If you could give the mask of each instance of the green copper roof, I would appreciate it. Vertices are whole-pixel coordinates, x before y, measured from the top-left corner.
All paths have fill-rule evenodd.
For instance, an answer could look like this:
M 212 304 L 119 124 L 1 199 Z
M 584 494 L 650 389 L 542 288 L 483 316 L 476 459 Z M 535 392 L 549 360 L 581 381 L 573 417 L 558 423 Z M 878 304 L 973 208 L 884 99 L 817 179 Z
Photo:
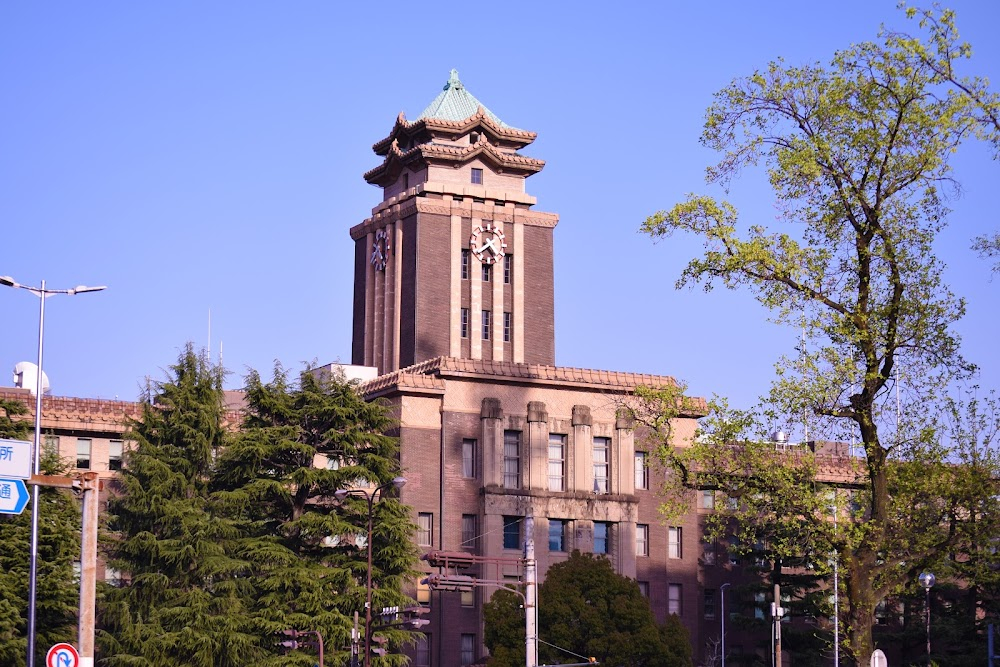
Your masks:
M 452 68 L 449 79 L 442 91 L 416 119 L 431 118 L 449 121 L 463 121 L 476 113 L 479 107 L 483 107 L 485 113 L 493 122 L 502 127 L 510 127 L 500 119 L 467 90 L 459 79 L 457 70 Z

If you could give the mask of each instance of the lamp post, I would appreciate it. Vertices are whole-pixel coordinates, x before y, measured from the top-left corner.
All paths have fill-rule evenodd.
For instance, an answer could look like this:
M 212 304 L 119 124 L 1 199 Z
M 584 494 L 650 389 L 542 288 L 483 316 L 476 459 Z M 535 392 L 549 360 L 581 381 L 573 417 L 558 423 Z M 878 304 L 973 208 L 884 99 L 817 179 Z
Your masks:
M 926 627 L 926 642 L 927 664 L 931 665 L 931 650 L 930 627 L 930 590 L 934 585 L 936 581 L 935 574 L 928 572 L 922 572 L 918 578 L 921 585 L 925 590 L 925 605 Z
M 39 298 L 40 305 L 39 318 L 36 393 L 32 474 L 37 477 L 40 473 L 40 449 L 42 400 L 43 388 L 43 350 L 45 301 L 48 297 L 59 294 L 73 295 L 104 290 L 105 286 L 90 287 L 81 285 L 70 289 L 59 290 L 47 289 L 44 279 L 38 287 L 21 284 L 9 276 L 0 276 L 0 285 L 27 290 Z M 29 562 L 29 588 L 27 618 L 27 667 L 35 667 L 35 657 L 37 574 L 39 507 L 39 487 L 37 483 L 32 486 Z
M 731 585 L 727 582 L 722 584 L 720 587 L 720 601 L 721 605 L 720 609 L 721 613 L 721 630 L 720 634 L 721 644 L 721 667 L 725 667 L 726 662 L 725 623 L 726 619 L 725 612 L 725 589 Z
M 369 492 L 362 489 L 338 489 L 334 494 L 337 501 L 343 501 L 348 495 L 361 495 L 367 500 L 367 569 L 366 596 L 366 621 L 364 666 L 370 667 L 371 661 L 371 645 L 372 601 L 373 515 L 376 498 L 381 499 L 386 489 L 393 487 L 399 490 L 405 485 L 407 480 L 403 477 L 399 476 L 386 483 L 381 485 Z

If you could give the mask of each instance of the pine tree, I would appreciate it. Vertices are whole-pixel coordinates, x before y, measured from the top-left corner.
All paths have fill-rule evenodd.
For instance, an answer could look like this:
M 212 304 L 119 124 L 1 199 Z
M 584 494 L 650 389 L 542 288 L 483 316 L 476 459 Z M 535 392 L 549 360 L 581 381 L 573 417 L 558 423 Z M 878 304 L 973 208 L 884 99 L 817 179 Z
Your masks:
M 141 417 L 131 422 L 127 439 L 132 442 L 108 505 L 110 536 L 109 563 L 123 575 L 124 586 L 105 588 L 101 603 L 102 627 L 98 636 L 104 664 L 154 667 L 180 664 L 207 667 L 251 664 L 264 652 L 245 611 L 246 564 L 231 557 L 227 547 L 236 536 L 232 526 L 212 511 L 208 488 L 214 458 L 224 445 L 223 369 L 212 366 L 188 344 L 170 370 L 169 378 L 148 391 L 141 401 Z
M 79 558 L 81 527 L 80 508 L 70 491 L 41 486 L 39 516 L 39 542 L 36 599 L 36 664 L 42 664 L 48 647 L 55 643 L 75 641 L 77 633 L 78 589 L 72 565 Z M 22 515 L 0 515 L 0 604 L 0 664 L 16 667 L 26 664 L 30 529 L 30 503 Z M 24 440 L 30 438 L 27 406 L 17 401 L 0 401 L 0 438 Z M 43 474 L 65 474 L 68 468 L 55 452 L 44 452 L 39 464 Z
M 323 633 L 329 655 L 348 646 L 355 611 L 364 619 L 367 564 L 367 502 L 351 496 L 340 504 L 333 499 L 336 489 L 384 485 L 399 474 L 397 439 L 385 434 L 395 425 L 384 406 L 364 401 L 351 385 L 337 378 L 318 377 L 306 369 L 295 384 L 289 384 L 286 372 L 277 365 L 272 381 L 265 383 L 252 371 L 246 382 L 246 414 L 241 431 L 221 457 L 213 485 L 215 499 L 238 524 L 243 537 L 237 554 L 251 564 L 256 601 L 253 611 L 261 631 L 274 633 L 289 628 Z M 410 603 L 400 590 L 411 574 L 415 554 L 410 538 L 413 528 L 407 509 L 389 494 L 375 505 L 373 553 L 373 609 Z M 315 651 L 307 648 L 263 664 L 314 664 Z M 403 635 L 397 631 L 390 641 L 398 641 Z

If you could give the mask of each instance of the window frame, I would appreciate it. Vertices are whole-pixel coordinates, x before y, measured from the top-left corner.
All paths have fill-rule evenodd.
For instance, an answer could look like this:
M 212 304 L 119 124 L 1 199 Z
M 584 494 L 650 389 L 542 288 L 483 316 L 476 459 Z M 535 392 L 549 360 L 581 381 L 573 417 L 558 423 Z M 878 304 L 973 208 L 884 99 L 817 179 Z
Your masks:
M 508 550 L 519 550 L 523 548 L 523 517 L 505 515 L 503 517 L 502 538 L 503 549 Z M 516 545 L 513 543 L 516 538 Z
M 462 280 L 469 280 L 470 276 L 470 271 L 471 253 L 470 249 L 463 248 L 461 251 L 461 265 L 460 274 Z
M 433 546 L 433 527 L 434 522 L 433 517 L 433 513 L 427 512 L 418 512 L 417 523 L 417 530 L 415 534 L 415 538 L 418 546 Z
M 512 284 L 513 265 L 513 256 L 506 252 L 504 256 L 503 279 L 503 284 Z
M 635 479 L 634 481 L 636 490 L 649 490 L 649 479 L 648 454 L 644 451 L 638 450 L 634 452 L 634 467 Z
M 484 170 L 481 168 L 471 167 L 470 182 L 471 184 L 480 185 L 484 185 Z
M 109 440 L 108 457 L 108 471 L 119 471 L 122 469 L 124 453 L 124 440 L 118 439 Z M 115 449 L 117 449 L 117 456 L 115 453 Z
M 613 531 L 611 522 L 595 521 L 593 524 L 593 547 L 592 551 L 594 554 L 607 555 L 611 555 L 612 551 L 612 533 Z M 598 545 L 603 544 L 603 548 L 599 550 Z M 603 534 L 599 538 L 599 532 Z
M 667 555 L 668 559 L 683 559 L 683 527 L 677 526 L 668 526 L 668 542 Z
M 649 531 L 649 524 L 636 524 L 636 551 L 635 555 L 638 557 L 649 557 L 649 540 L 650 536 Z
M 611 487 L 611 438 L 604 436 L 594 436 L 592 446 L 593 473 L 594 475 L 594 492 L 600 494 L 606 494 L 610 493 Z M 603 460 L 598 459 L 598 452 L 603 452 Z M 600 440 L 601 446 L 597 445 Z
M 503 314 L 503 342 L 508 343 L 512 341 L 512 313 L 506 310 Z
M 462 477 L 468 479 L 473 479 L 477 478 L 477 467 L 476 452 L 478 441 L 474 438 L 462 438 Z
M 469 338 L 470 318 L 470 310 L 467 308 L 461 308 L 460 315 L 460 337 L 464 339 Z
M 491 340 L 492 326 L 492 311 L 488 310 L 482 310 L 482 340 L 487 341 Z
M 503 454 L 502 487 L 508 489 L 521 489 L 521 471 L 522 431 L 504 430 Z
M 85 470 L 91 470 L 93 465 L 93 438 L 88 438 L 78 437 L 76 447 L 76 469 Z M 81 457 L 81 443 L 87 443 L 86 448 L 86 458 Z M 81 465 L 81 461 L 86 461 L 86 465 Z
M 567 437 L 565 434 L 549 433 L 547 468 L 547 487 L 550 492 L 561 492 L 566 491 L 566 451 Z M 553 464 L 558 465 L 559 469 L 558 475 L 553 475 Z M 553 458 L 553 449 L 558 448 L 558 458 Z M 552 488 L 556 485 L 559 488 Z
M 668 583 L 667 614 L 674 614 L 681 618 L 683 611 L 683 586 L 679 583 Z

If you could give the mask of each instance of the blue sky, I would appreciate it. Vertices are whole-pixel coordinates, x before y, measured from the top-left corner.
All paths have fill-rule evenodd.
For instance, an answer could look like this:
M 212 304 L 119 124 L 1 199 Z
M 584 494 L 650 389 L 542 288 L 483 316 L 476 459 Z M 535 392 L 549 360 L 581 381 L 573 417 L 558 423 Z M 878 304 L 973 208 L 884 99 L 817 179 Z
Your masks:
M 146 375 L 159 379 L 186 340 L 207 346 L 211 311 L 211 348 L 233 372 L 228 385 L 238 387 L 248 367 L 267 373 L 276 359 L 292 369 L 307 361 L 350 361 L 353 246 L 347 230 L 368 216 L 380 195 L 361 175 L 379 163 L 370 146 L 388 134 L 399 111 L 415 118 L 457 67 L 467 88 L 509 124 L 539 133 L 525 153 L 548 162 L 527 184 L 540 209 L 561 214 L 556 234 L 556 360 L 560 365 L 669 374 L 686 381 L 697 395 L 723 394 L 745 407 L 767 389 L 776 357 L 795 344 L 797 332 L 775 327 L 747 292 L 674 291 L 673 282 L 698 245 L 683 239 L 655 245 L 636 231 L 645 216 L 694 192 L 710 192 L 702 177 L 716 156 L 698 144 L 705 107 L 727 82 L 780 55 L 793 64 L 827 60 L 837 48 L 875 36 L 880 23 L 909 27 L 892 0 L 831 2 L 465 3 L 199 2 L 1 3 L 0 20 L 0 275 L 57 288 L 104 283 L 106 292 L 47 301 L 45 367 L 56 395 L 134 399 Z M 995 198 L 1000 168 L 985 148 L 969 145 L 954 162 L 963 190 L 938 247 L 954 291 L 968 299 L 968 315 L 960 326 L 967 356 L 980 365 L 983 387 L 1000 387 L 1000 355 L 995 334 L 1000 284 L 968 248 L 972 236 L 1000 226 Z M 8 385 L 13 364 L 36 356 L 38 301 L 25 292 L 0 287 L 0 384 Z M 961 34 L 975 46 L 970 70 L 1000 80 L 1000 2 L 955 2 Z M 775 220 L 774 198 L 762 173 L 746 172 L 729 194 L 746 223 Z

